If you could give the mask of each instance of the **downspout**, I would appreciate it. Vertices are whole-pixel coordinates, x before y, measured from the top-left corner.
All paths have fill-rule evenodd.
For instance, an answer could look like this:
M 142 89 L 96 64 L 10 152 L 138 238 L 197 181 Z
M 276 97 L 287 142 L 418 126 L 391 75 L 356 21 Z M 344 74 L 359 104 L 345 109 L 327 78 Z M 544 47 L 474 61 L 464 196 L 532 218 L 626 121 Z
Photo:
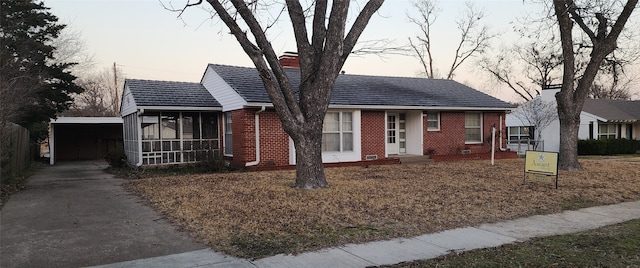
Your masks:
M 254 114 L 255 118 L 254 120 L 255 126 L 255 145 L 256 151 L 255 149 L 256 155 L 256 160 L 251 162 L 247 162 L 245 165 L 246 167 L 259 165 L 260 161 L 260 148 L 259 127 L 259 115 L 260 113 L 265 111 L 266 107 L 262 105 L 261 109 Z
M 499 132 L 499 148 L 501 152 L 507 151 L 507 148 L 503 148 L 502 146 L 503 136 L 502 124 L 502 120 L 503 118 L 501 114 L 499 117 L 499 123 L 500 127 Z

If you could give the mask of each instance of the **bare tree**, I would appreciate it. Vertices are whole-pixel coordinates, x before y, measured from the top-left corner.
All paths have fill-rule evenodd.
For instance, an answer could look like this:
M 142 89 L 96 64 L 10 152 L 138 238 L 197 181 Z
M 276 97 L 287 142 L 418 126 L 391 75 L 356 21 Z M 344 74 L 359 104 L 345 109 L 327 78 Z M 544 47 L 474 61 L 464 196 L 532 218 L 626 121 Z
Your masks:
M 488 26 L 480 24 L 486 15 L 484 11 L 477 9 L 470 1 L 465 3 L 465 9 L 463 15 L 456 20 L 457 27 L 460 32 L 460 40 L 457 45 L 455 50 L 453 59 L 445 77 L 447 79 L 453 79 L 456 70 L 468 59 L 483 53 L 489 46 L 490 41 L 497 35 L 490 33 Z M 409 38 L 409 45 L 414 56 L 420 61 L 425 73 L 428 78 L 435 78 L 436 74 L 434 64 L 434 57 L 432 51 L 433 42 L 431 28 L 436 21 L 439 10 L 437 1 L 431 0 L 419 0 L 413 3 L 418 13 L 417 17 L 408 14 L 409 21 L 420 28 L 420 34 L 414 38 Z
M 558 46 L 554 45 L 552 39 L 549 43 L 535 41 L 523 46 L 516 44 L 511 48 L 506 48 L 494 58 L 485 57 L 478 62 L 481 69 L 489 73 L 491 78 L 497 83 L 505 85 L 525 101 L 533 100 L 537 96 L 541 94 L 540 90 L 546 86 L 554 84 L 560 80 L 560 72 L 559 68 L 562 64 L 562 60 L 561 53 Z
M 226 1 L 207 0 L 217 15 L 231 31 L 244 51 L 250 58 L 257 69 L 273 105 L 282 123 L 284 130 L 293 140 L 296 153 L 296 179 L 294 188 L 311 189 L 328 187 L 323 168 L 321 150 L 323 121 L 328 107 L 335 80 L 373 14 L 380 8 L 385 0 L 371 0 L 366 2 L 347 31 L 347 23 L 351 1 L 334 1 L 330 4 L 325 0 L 312 2 L 310 7 L 303 7 L 299 1 L 287 0 L 285 8 L 292 24 L 299 57 L 301 82 L 297 89 L 292 85 L 271 44 L 266 32 L 270 24 L 263 25 L 259 22 L 261 1 L 230 0 Z M 203 0 L 193 3 L 187 3 L 184 8 L 201 4 Z
M 559 168 L 565 170 L 583 169 L 577 158 L 577 151 L 578 131 L 580 123 L 580 115 L 585 101 L 593 84 L 594 80 L 606 57 L 612 53 L 617 47 L 617 41 L 639 0 L 629 0 L 624 3 L 616 1 L 605 6 L 601 1 L 584 1 L 576 2 L 572 0 L 553 0 L 553 10 L 558 23 L 563 55 L 563 72 L 562 89 L 556 96 L 560 126 L 560 145 Z M 584 70 L 580 75 L 576 76 L 576 69 L 581 69 L 577 66 L 576 55 L 576 49 L 586 49 L 590 51 Z M 574 25 L 578 25 L 580 35 L 574 36 Z
M 106 68 L 102 72 L 87 74 L 75 81 L 75 83 L 84 89 L 84 92 L 74 95 L 74 102 L 72 106 L 69 110 L 62 113 L 63 115 L 76 116 L 96 116 L 100 117 L 109 116 L 118 116 L 120 99 L 124 85 L 124 76 L 120 69 Z M 114 69 L 116 73 L 114 74 Z
M 518 107 L 512 114 L 522 122 L 523 124 L 534 127 L 535 139 L 539 141 L 542 140 L 542 131 L 558 118 L 556 104 L 552 101 L 543 101 L 541 97 L 537 97 L 530 101 L 525 102 Z M 538 149 L 538 143 L 534 143 L 534 150 Z
M 606 74 L 598 73 L 595 80 L 593 85 L 590 90 L 588 98 L 597 99 L 611 99 L 630 100 L 633 96 L 632 90 L 631 90 L 633 82 L 638 80 L 637 78 L 624 76 L 625 77 L 612 77 L 612 75 L 605 73 Z
M 69 68 L 73 74 L 79 77 L 86 74 L 88 70 L 92 70 L 95 65 L 94 55 L 88 52 L 85 40 L 82 37 L 82 32 L 70 26 L 68 26 L 61 30 L 57 38 L 52 40 L 52 44 L 56 49 L 53 54 L 53 58 L 51 61 L 54 63 L 73 62 L 75 64 Z

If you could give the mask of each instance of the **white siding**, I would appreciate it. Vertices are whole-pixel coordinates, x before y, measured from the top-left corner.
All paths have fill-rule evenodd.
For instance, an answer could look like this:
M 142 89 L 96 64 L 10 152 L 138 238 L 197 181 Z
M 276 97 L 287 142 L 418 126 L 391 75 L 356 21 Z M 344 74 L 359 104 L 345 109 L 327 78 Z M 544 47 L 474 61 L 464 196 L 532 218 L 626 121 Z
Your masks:
M 598 128 L 598 124 L 599 124 L 598 120 L 603 120 L 603 119 L 586 112 L 582 112 L 580 116 L 580 125 L 578 133 L 578 138 L 581 139 L 589 139 L 590 136 L 589 131 L 589 126 L 591 122 L 593 125 L 593 130 L 592 137 L 597 140 Z
M 123 94 L 121 104 L 120 114 L 123 118 L 124 117 L 137 111 L 137 106 L 129 88 L 125 84 L 125 87 L 123 91 Z
M 222 106 L 222 110 L 223 112 L 241 109 L 247 104 L 246 100 L 245 100 L 229 85 L 209 66 L 208 66 L 202 79 L 201 83 L 210 93 Z
M 514 126 L 524 126 L 529 125 L 522 122 L 522 120 L 521 120 L 513 114 L 517 110 L 521 108 L 517 108 L 511 113 L 507 114 L 505 118 L 505 123 L 507 127 Z
M 423 117 L 423 113 L 420 109 L 419 111 L 407 111 L 406 116 L 406 142 L 407 146 L 406 151 L 407 154 L 418 155 L 423 155 Z
M 559 141 L 560 129 L 559 120 L 554 120 L 553 122 L 542 131 L 542 139 L 544 143 L 544 151 L 555 152 L 559 152 L 559 147 L 560 139 Z
M 124 116 L 123 133 L 124 149 L 127 157 L 127 161 L 133 166 L 140 166 L 140 141 L 139 136 L 140 130 L 140 126 L 138 122 L 138 116 L 137 112 Z

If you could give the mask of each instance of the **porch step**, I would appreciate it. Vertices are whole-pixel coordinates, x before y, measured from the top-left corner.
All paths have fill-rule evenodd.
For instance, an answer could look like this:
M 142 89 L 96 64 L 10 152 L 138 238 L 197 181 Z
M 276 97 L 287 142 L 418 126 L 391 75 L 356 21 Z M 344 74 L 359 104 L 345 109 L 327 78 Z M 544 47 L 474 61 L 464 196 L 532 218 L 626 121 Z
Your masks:
M 430 156 L 426 155 L 400 155 L 396 156 L 390 156 L 395 158 L 399 158 L 401 164 L 419 164 L 434 163 L 433 159 L 430 159 Z

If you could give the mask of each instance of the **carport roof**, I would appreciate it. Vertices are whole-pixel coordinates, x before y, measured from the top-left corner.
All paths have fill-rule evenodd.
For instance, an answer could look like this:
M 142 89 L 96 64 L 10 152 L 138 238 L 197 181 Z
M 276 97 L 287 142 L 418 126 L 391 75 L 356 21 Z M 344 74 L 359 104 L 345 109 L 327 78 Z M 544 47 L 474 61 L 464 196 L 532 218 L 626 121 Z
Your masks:
M 122 124 L 124 120 L 120 117 L 59 117 L 56 119 L 51 119 L 50 123 L 53 124 Z

